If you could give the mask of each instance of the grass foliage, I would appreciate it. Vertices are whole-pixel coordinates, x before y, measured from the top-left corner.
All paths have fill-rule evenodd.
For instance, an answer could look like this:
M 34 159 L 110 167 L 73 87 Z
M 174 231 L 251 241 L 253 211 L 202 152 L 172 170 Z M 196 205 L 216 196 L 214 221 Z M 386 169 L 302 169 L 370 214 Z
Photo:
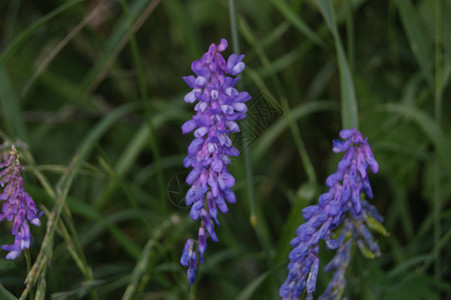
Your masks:
M 30 252 L 13 261 L 0 259 L 0 299 L 278 299 L 278 289 L 286 274 L 290 241 L 302 221 L 301 210 L 325 191 L 324 180 L 336 167 L 340 155 L 332 154 L 331 143 L 341 128 L 357 127 L 368 137 L 381 171 L 370 178 L 375 196 L 372 202 L 383 213 L 389 237 L 377 236 L 383 256 L 369 261 L 354 248 L 346 292 L 350 299 L 451 299 L 451 254 L 451 88 L 451 2 L 447 0 L 401 0 L 379 1 L 357 0 L 236 0 L 234 9 L 229 10 L 230 0 L 120 0 L 26 1 L 0 0 L 0 123 L 2 141 L 18 142 L 25 170 L 25 187 L 43 212 L 42 226 L 31 228 L 35 239 Z M 209 242 L 205 263 L 201 265 L 195 285 L 190 288 L 179 260 L 185 240 L 197 232 L 198 223 L 191 220 L 183 203 L 187 171 L 181 164 L 192 136 L 182 136 L 180 126 L 193 114 L 193 107 L 182 100 L 188 89 L 180 76 L 191 74 L 190 63 L 223 37 L 229 41 L 228 55 L 236 48 L 246 55 L 241 87 L 252 95 L 245 133 L 234 138 L 243 155 L 233 160 L 230 171 L 238 181 L 234 189 L 238 200 L 220 220 L 219 243 Z M 10 226 L 2 221 L 0 243 L 11 243 Z M 332 275 L 320 271 L 317 290 L 323 291 Z M 321 268 L 332 256 L 331 251 L 320 252 Z

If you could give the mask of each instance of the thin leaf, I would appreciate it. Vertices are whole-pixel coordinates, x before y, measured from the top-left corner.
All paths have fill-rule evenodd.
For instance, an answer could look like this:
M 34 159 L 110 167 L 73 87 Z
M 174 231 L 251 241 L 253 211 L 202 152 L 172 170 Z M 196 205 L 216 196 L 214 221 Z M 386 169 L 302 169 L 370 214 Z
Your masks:
M 270 0 L 271 4 L 284 16 L 286 20 L 302 33 L 314 43 L 323 49 L 327 47 L 323 40 L 312 30 L 308 26 L 300 17 L 296 15 L 294 11 L 289 7 L 285 1 L 275 0 Z
M 241 292 L 236 298 L 236 300 L 246 300 L 251 299 L 257 289 L 263 284 L 270 274 L 270 272 L 266 272 L 251 281 Z
M 447 171 L 450 176 L 451 174 L 451 156 L 449 155 L 451 152 L 451 145 L 449 139 L 443 132 L 438 124 L 430 117 L 427 114 L 413 106 L 408 105 L 388 104 L 387 103 L 386 108 L 389 111 L 402 114 L 405 117 L 415 122 L 423 130 L 425 134 L 430 140 L 434 145 L 440 159 Z
M 84 0 L 74 0 L 68 2 L 42 17 L 35 22 L 29 26 L 16 38 L 12 41 L 0 56 L 0 68 L 4 64 L 7 59 L 20 47 L 33 32 L 53 18 L 66 10 L 74 5 L 79 3 Z
M 125 16 L 122 16 L 116 23 L 116 25 L 103 45 L 100 57 L 97 58 L 95 64 L 83 79 L 78 90 L 74 95 L 73 100 L 75 102 L 80 99 L 86 97 L 89 92 L 97 86 L 103 80 L 107 73 L 107 71 L 130 39 L 127 28 L 127 20 Z M 159 4 L 161 0 L 155 0 L 148 3 L 151 0 L 143 0 L 139 1 L 135 1 L 130 8 L 129 15 L 133 24 L 132 29 L 135 32 L 142 26 L 144 22 Z
M 2 114 L 8 126 L 11 130 L 11 134 L 18 137 L 24 141 L 28 141 L 28 137 L 27 132 L 25 126 L 23 117 L 21 113 L 20 102 L 18 95 L 14 88 L 12 83 L 5 69 L 0 67 L 0 101 L 2 108 Z
M 140 246 L 121 231 L 117 226 L 112 223 L 103 215 L 93 207 L 87 204 L 80 201 L 76 201 L 68 198 L 67 202 L 71 210 L 76 214 L 101 224 L 110 231 L 111 234 L 116 240 L 133 259 L 138 259 L 140 251 Z
M 338 65 L 340 77 L 342 124 L 343 129 L 355 128 L 358 129 L 358 113 L 357 104 L 354 87 L 354 84 L 351 73 L 345 54 L 342 42 L 338 30 L 332 5 L 330 0 L 318 0 L 318 5 L 327 25 L 334 36 L 336 52 L 337 52 Z
M 2 295 L 2 299 L 9 300 L 18 300 L 18 298 L 16 297 L 11 293 L 0 283 L 0 294 Z
M 264 153 L 266 153 L 269 148 L 281 134 L 281 133 L 289 127 L 289 121 L 285 118 L 281 118 L 275 122 L 271 127 L 267 128 L 263 135 L 258 139 L 255 148 L 253 158 L 253 162 L 261 161 L 261 158 Z M 293 120 L 297 121 L 313 113 L 328 110 L 332 110 L 336 109 L 335 103 L 328 101 L 319 101 L 300 105 L 291 109 L 291 115 Z
M 433 61 L 432 42 L 426 38 L 426 36 L 420 26 L 420 21 L 410 0 L 397 0 L 397 6 L 400 14 L 401 20 L 411 47 L 413 53 L 424 77 L 431 89 L 433 89 L 434 83 L 433 84 L 432 63 Z
M 153 254 L 153 250 L 157 241 L 161 238 L 162 234 L 169 228 L 172 223 L 171 220 L 167 220 L 158 227 L 155 231 L 152 238 L 148 240 L 141 253 L 138 260 L 136 265 L 130 277 L 129 284 L 121 300 L 135 299 L 136 293 L 138 288 L 144 280 L 149 280 L 144 278 L 146 273 L 148 270 L 150 258 Z
M 39 254 L 26 278 L 27 288 L 22 294 L 21 298 L 25 297 L 29 291 L 29 286 L 34 286 L 39 278 L 41 273 L 51 258 L 53 247 L 53 243 L 54 235 L 62 213 L 70 189 L 74 178 L 80 168 L 91 152 L 100 137 L 123 116 L 134 109 L 134 105 L 125 105 L 115 110 L 98 123 L 89 133 L 81 143 L 65 173 L 61 178 L 56 189 L 55 201 L 55 205 L 52 210 L 51 215 L 48 221 L 46 234 L 43 240 Z

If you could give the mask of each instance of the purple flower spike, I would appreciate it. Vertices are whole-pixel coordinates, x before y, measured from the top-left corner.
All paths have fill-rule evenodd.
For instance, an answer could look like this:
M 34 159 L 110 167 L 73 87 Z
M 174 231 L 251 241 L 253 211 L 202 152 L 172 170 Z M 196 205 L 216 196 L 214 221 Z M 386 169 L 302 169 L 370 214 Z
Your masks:
M 246 65 L 242 62 L 244 55 L 233 54 L 226 60 L 222 55 L 229 44 L 223 38 L 218 45 L 211 44 L 208 50 L 201 59 L 193 62 L 191 68 L 196 76 L 191 75 L 182 78 L 192 90 L 184 97 L 185 102 L 192 103 L 196 102 L 194 109 L 196 113 L 194 117 L 182 125 L 182 134 L 193 132 L 195 138 L 188 147 L 188 156 L 183 160 L 186 168 L 193 167 L 185 181 L 192 187 L 188 190 L 185 200 L 187 206 L 191 206 L 190 217 L 195 220 L 200 218 L 201 224 L 198 235 L 197 250 L 194 250 L 194 241 L 188 245 L 191 253 L 188 257 L 186 246 L 183 253 L 181 263 L 188 268 L 188 279 L 192 285 L 197 268 L 197 255 L 195 260 L 193 254 L 199 252 L 199 261 L 203 263 L 205 251 L 207 247 L 207 233 L 214 242 L 219 241 L 213 227 L 215 222 L 219 226 L 218 210 L 225 214 L 229 211 L 226 203 L 236 203 L 236 197 L 231 189 L 235 183 L 234 177 L 228 172 L 227 167 L 231 162 L 229 156 L 239 156 L 239 151 L 233 147 L 229 134 L 239 132 L 241 127 L 235 122 L 246 117 L 247 108 L 244 102 L 250 100 L 251 96 L 246 92 L 240 92 L 234 87 L 239 78 L 232 77 L 241 73 Z
M 15 242 L 11 245 L 2 245 L 0 248 L 9 252 L 6 256 L 7 259 L 14 259 L 18 257 L 23 249 L 29 249 L 32 242 L 32 237 L 30 232 L 29 223 L 35 226 L 40 226 L 40 222 L 39 218 L 42 214 L 42 212 L 39 213 L 33 200 L 24 189 L 23 179 L 21 174 L 22 168 L 19 159 L 19 155 L 14 145 L 12 145 L 9 158 L 4 162 L 0 164 L 0 186 L 4 189 L 0 196 L 0 200 L 5 201 L 2 206 L 2 211 L 0 214 L 0 221 L 4 220 L 13 221 L 12 233 L 15 237 Z
M 371 252 L 375 257 L 380 255 L 380 250 L 372 235 L 366 225 L 366 221 L 370 218 L 379 222 L 383 220 L 376 208 L 360 198 L 363 192 L 370 199 L 373 195 L 367 173 L 368 166 L 375 174 L 378 170 L 378 165 L 367 142 L 356 129 L 341 130 L 340 136 L 345 141 L 337 140 L 333 141 L 333 153 L 345 152 L 343 159 L 338 164 L 337 171 L 328 177 L 326 181 L 329 191 L 321 195 L 317 204 L 304 208 L 302 212 L 305 222 L 299 226 L 293 239 L 290 244 L 293 248 L 289 255 L 288 274 L 287 278 L 280 288 L 279 293 L 282 299 L 289 300 L 298 299 L 306 289 L 306 299 L 312 299 L 315 291 L 319 265 L 318 253 L 320 240 L 324 240 L 327 247 L 338 251 L 330 263 L 326 265 L 325 271 L 336 271 L 326 290 L 318 299 L 340 299 L 346 283 L 344 277 L 346 269 L 350 261 L 351 245 L 355 242 L 366 251 Z M 336 229 L 343 223 L 343 228 L 337 240 L 331 238 L 332 231 Z

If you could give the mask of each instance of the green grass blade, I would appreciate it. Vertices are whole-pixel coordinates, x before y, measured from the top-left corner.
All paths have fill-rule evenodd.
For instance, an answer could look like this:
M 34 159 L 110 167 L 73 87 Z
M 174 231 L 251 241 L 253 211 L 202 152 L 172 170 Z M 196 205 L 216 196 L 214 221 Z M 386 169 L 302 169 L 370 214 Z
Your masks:
M 148 138 L 150 134 L 150 130 L 148 124 L 143 124 L 136 132 L 136 133 L 130 141 L 126 143 L 127 145 L 125 149 L 117 160 L 113 170 L 117 178 L 117 179 L 122 178 L 127 175 L 129 171 L 138 158 L 139 154 L 143 151 L 148 143 Z M 158 132 L 158 129 L 167 122 L 184 121 L 189 116 L 185 116 L 183 111 L 180 109 L 170 108 L 172 109 L 161 108 L 162 111 L 155 115 L 155 117 L 151 119 L 152 125 Z M 98 198 L 96 204 L 96 208 L 100 210 L 106 206 L 110 198 L 117 190 L 120 186 L 119 180 L 113 179 Z M 152 175 L 158 171 L 157 163 L 150 164 L 152 168 Z M 165 162 L 165 158 L 161 158 L 161 167 L 166 169 Z M 149 180 L 149 176 L 145 176 L 142 180 Z M 143 170 L 148 170 L 148 168 L 144 168 L 139 174 L 142 174 Z M 182 160 L 178 160 L 177 164 L 179 165 Z M 138 184 L 143 184 L 140 180 Z
M 161 157 L 158 145 L 156 131 L 152 123 L 153 116 L 148 97 L 148 94 L 146 86 L 146 81 L 136 40 L 132 25 L 132 20 L 129 13 L 128 7 L 125 0 L 121 0 L 121 4 L 128 24 L 127 29 L 130 41 L 130 46 L 135 65 L 137 71 L 138 83 L 139 87 L 148 127 L 149 127 L 149 138 L 153 156 L 153 158 L 157 168 L 157 178 L 159 190 L 159 197 L 162 207 L 167 210 L 166 192 L 166 188 L 163 171 L 161 164 Z
M 441 18 L 443 23 L 442 34 L 442 38 L 444 50 L 444 70 L 443 74 L 442 87 L 442 91 L 449 82 L 451 70 L 451 2 L 442 0 L 442 16 Z
M 38 256 L 33 265 L 32 269 L 28 274 L 26 280 L 28 286 L 34 286 L 39 278 L 44 267 L 51 259 L 55 232 L 61 217 L 62 212 L 65 206 L 68 194 L 75 176 L 89 155 L 99 139 L 121 118 L 132 111 L 135 107 L 134 105 L 125 105 L 116 109 L 99 122 L 89 133 L 80 144 L 67 170 L 62 176 L 56 188 L 55 200 L 55 204 L 51 212 L 47 225 L 47 229 Z M 25 297 L 29 290 L 26 289 L 22 294 L 22 298 Z
M 18 300 L 18 298 L 16 297 L 11 293 L 0 283 L 0 294 L 2 295 L 2 299 L 9 300 Z
M 275 0 L 270 0 L 271 4 L 285 17 L 285 19 L 309 39 L 315 44 L 324 49 L 328 47 L 321 38 L 312 30 L 308 26 L 288 5 L 285 1 Z
M 394 104 L 388 104 L 385 109 L 391 112 L 398 113 L 411 120 L 415 122 L 423 131 L 433 144 L 442 163 L 450 176 L 451 174 L 451 156 L 449 155 L 451 152 L 451 146 L 449 138 L 443 132 L 438 124 L 424 112 L 412 106 L 406 106 Z
M 355 62 L 354 58 L 355 56 L 355 49 L 354 28 L 353 11 L 352 4 L 352 0 L 346 0 L 345 8 L 346 14 L 346 31 L 347 41 L 346 45 L 347 49 L 347 55 L 351 72 L 355 71 L 354 70 Z
M 389 185 L 393 195 L 396 200 L 393 207 L 391 211 L 387 213 L 385 222 L 387 226 L 393 228 L 396 222 L 400 222 L 402 226 L 405 236 L 409 239 L 413 239 L 414 235 L 414 227 L 410 209 L 407 196 L 404 190 L 401 185 L 394 181 L 391 177 L 389 180 Z
M 1 111 L 6 123 L 7 127 L 12 135 L 18 137 L 24 141 L 28 141 L 28 136 L 25 125 L 23 117 L 21 113 L 20 102 L 19 97 L 15 90 L 11 81 L 5 69 L 0 67 L 0 102 L 2 107 Z
M 253 158 L 254 163 L 261 161 L 262 157 L 274 143 L 277 138 L 282 134 L 282 132 L 289 128 L 289 121 L 285 118 L 281 118 L 269 128 L 265 132 L 257 141 L 255 146 Z M 299 105 L 291 109 L 291 116 L 294 121 L 298 121 L 303 118 L 310 115 L 310 114 L 322 111 L 332 110 L 336 109 L 335 103 L 330 101 L 318 101 Z
M 358 111 L 353 79 L 351 73 L 346 57 L 341 39 L 338 30 L 332 5 L 330 0 L 317 0 L 318 6 L 334 38 L 335 42 L 335 46 L 337 54 L 339 74 L 340 74 L 341 101 L 342 125 L 343 129 L 355 128 L 358 129 Z
M 146 272 L 148 272 L 149 264 L 150 259 L 152 255 L 157 242 L 170 226 L 172 224 L 171 220 L 165 220 L 159 227 L 155 229 L 153 236 L 148 241 L 142 250 L 136 265 L 130 277 L 129 284 L 122 298 L 124 300 L 136 299 L 136 293 L 143 280 L 149 280 L 145 276 Z
M 84 0 L 74 0 L 66 3 L 62 5 L 56 9 L 42 17 L 35 22 L 29 26 L 17 37 L 13 40 L 3 52 L 0 56 L 0 68 L 4 64 L 7 59 L 22 45 L 33 32 L 53 18 L 66 10 L 71 7 L 83 1 Z
M 137 130 L 135 135 L 127 145 L 126 149 L 124 151 L 117 161 L 114 169 L 118 176 L 124 176 L 133 165 L 136 160 L 141 152 L 144 148 L 147 142 L 148 135 L 150 135 L 149 128 L 146 123 L 145 125 L 141 126 L 139 130 Z
M 280 100 L 282 104 L 282 109 L 290 122 L 290 126 L 291 132 L 307 174 L 310 182 L 316 182 L 316 177 L 315 172 L 301 135 L 300 131 L 291 120 L 292 120 L 288 101 L 285 95 L 284 89 L 279 79 L 274 73 L 273 65 L 270 64 L 270 61 L 266 54 L 261 43 L 259 43 L 250 26 L 249 26 L 242 17 L 240 20 L 240 27 L 244 37 L 246 38 L 256 51 L 262 62 L 264 70 L 268 72 L 271 76 L 271 78 L 278 92 Z M 256 71 L 248 70 L 252 78 L 260 88 L 265 95 L 265 96 L 275 107 L 279 106 L 278 102 L 272 95 L 261 77 Z M 303 56 L 303 51 L 299 51 L 299 55 Z
M 0 41 L 2 47 L 2 49 L 5 44 L 10 42 L 12 38 L 14 31 L 18 15 L 18 13 L 21 2 L 20 0 L 16 1 L 9 0 L 9 6 L 8 4 L 7 14 L 3 24 L 3 36 L 1 40 Z
M 126 235 L 116 226 L 112 223 L 104 216 L 97 210 L 92 206 L 82 202 L 71 199 L 66 199 L 70 209 L 76 214 L 82 216 L 87 219 L 93 220 L 97 223 L 101 224 L 110 231 L 111 234 L 116 240 L 133 259 L 138 259 L 140 251 L 140 246 Z
M 265 254 L 266 259 L 276 281 L 279 286 L 282 282 L 280 277 L 276 270 L 272 257 L 271 244 L 268 234 L 264 229 L 265 227 L 263 223 L 265 222 L 258 211 L 256 205 L 255 184 L 253 176 L 252 161 L 251 155 L 249 147 L 244 148 L 245 167 L 246 173 L 247 191 L 250 207 L 250 212 L 249 221 L 256 235 Z M 229 10 L 233 43 L 234 51 L 236 53 L 240 53 L 238 34 L 238 27 L 235 8 L 235 0 L 229 0 Z M 249 121 L 245 118 L 242 122 L 243 132 L 242 140 L 243 144 L 247 144 L 249 140 L 248 132 L 246 128 L 249 126 Z M 242 89 L 242 82 L 239 83 L 239 88 Z M 259 45 L 255 45 L 259 49 L 263 48 Z M 243 22 L 241 22 L 240 27 L 243 28 Z
M 442 18 L 442 37 L 441 39 L 443 43 L 444 52 L 444 56 L 442 60 L 443 67 L 442 72 L 442 76 L 440 88 L 441 94 L 448 87 L 451 77 L 451 2 L 442 0 L 442 7 L 441 11 L 442 15 L 441 20 Z
M 190 58 L 194 59 L 198 59 L 202 55 L 202 51 L 199 45 L 202 45 L 201 41 L 197 32 L 197 28 L 195 27 L 193 23 L 190 19 L 192 17 L 188 12 L 187 7 L 189 3 L 184 1 L 176 0 L 169 1 L 163 1 L 162 4 L 168 16 L 168 18 L 172 26 L 171 39 L 177 39 L 180 43 L 184 50 L 188 53 Z
M 77 171 L 81 166 L 93 149 L 98 140 L 122 117 L 136 109 L 136 104 L 132 103 L 119 107 L 111 112 L 94 127 L 84 139 L 81 143 L 76 153 L 75 158 L 75 163 L 74 167 Z M 70 176 L 66 174 L 59 183 L 61 188 L 66 188 L 66 184 L 68 184 Z
M 295 143 L 298 150 L 299 155 L 303 163 L 304 168 L 310 183 L 316 183 L 317 180 L 315 171 L 313 165 L 309 156 L 304 142 L 301 136 L 300 131 L 296 123 L 292 117 L 292 114 L 288 102 L 284 97 L 281 100 L 283 108 L 291 130 L 293 139 Z
M 55 47 L 42 61 L 40 61 L 38 66 L 30 77 L 25 84 L 22 90 L 21 94 L 24 98 L 30 88 L 43 72 L 47 70 L 49 65 L 57 56 L 70 41 L 75 38 L 78 33 L 90 22 L 97 17 L 98 18 L 105 6 L 105 2 L 99 2 L 96 7 L 73 28 Z M 67 89 L 71 91 L 73 89 Z
M 432 41 L 428 40 L 420 25 L 420 20 L 418 17 L 410 0 L 397 0 L 396 3 L 400 14 L 401 20 L 411 47 L 411 49 L 416 59 L 421 71 L 431 90 L 433 89 L 434 83 L 432 71 L 433 52 L 431 47 Z
M 100 55 L 95 64 L 83 79 L 77 92 L 75 92 L 73 99 L 74 102 L 87 96 L 91 90 L 95 88 L 103 79 L 106 75 L 107 71 L 111 66 L 114 61 L 128 42 L 130 37 L 128 33 L 128 25 L 126 17 L 122 16 L 116 23 L 104 45 Z M 142 0 L 140 1 L 135 1 L 129 10 L 129 16 L 133 25 L 131 29 L 135 32 L 142 26 L 144 22 L 157 6 L 160 2 L 160 0 Z
M 252 299 L 252 297 L 257 289 L 263 284 L 270 274 L 269 272 L 265 272 L 256 278 L 251 281 L 241 292 L 236 298 L 236 300 L 247 300 Z

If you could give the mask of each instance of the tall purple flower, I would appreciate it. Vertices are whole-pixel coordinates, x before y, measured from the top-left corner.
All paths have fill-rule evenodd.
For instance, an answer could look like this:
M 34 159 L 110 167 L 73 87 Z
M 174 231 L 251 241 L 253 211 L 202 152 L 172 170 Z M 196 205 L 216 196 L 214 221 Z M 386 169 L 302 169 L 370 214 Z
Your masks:
M 188 278 L 191 285 L 194 281 L 197 265 L 197 253 L 202 264 L 207 244 L 207 233 L 214 242 L 218 241 L 214 228 L 214 224 L 219 225 L 217 217 L 219 211 L 226 214 L 228 210 L 227 203 L 236 203 L 235 193 L 231 189 L 236 181 L 226 168 L 231 161 L 229 156 L 239 156 L 239 151 L 233 147 L 228 134 L 241 131 L 236 121 L 244 118 L 247 108 L 244 102 L 250 100 L 251 96 L 246 92 L 239 92 L 234 87 L 239 78 L 235 76 L 242 72 L 245 66 L 242 60 L 244 55 L 231 54 L 226 62 L 222 54 L 228 45 L 226 39 L 222 39 L 218 45 L 212 44 L 200 60 L 193 62 L 191 68 L 197 77 L 191 75 L 182 78 L 192 90 L 184 98 L 185 102 L 192 103 L 198 101 L 194 108 L 196 112 L 192 119 L 182 125 L 183 135 L 194 131 L 194 139 L 188 147 L 188 155 L 183 162 L 186 168 L 193 167 L 185 181 L 191 186 L 185 197 L 186 205 L 191 207 L 190 216 L 193 220 L 202 219 L 197 240 L 189 239 L 186 243 L 180 263 L 188 268 Z
M 4 162 L 0 164 L 0 186 L 4 189 L 0 196 L 0 200 L 4 201 L 0 215 L 0 221 L 4 220 L 13 221 L 12 235 L 16 236 L 13 245 L 2 245 L 1 249 L 9 251 L 5 258 L 10 259 L 14 259 L 20 255 L 21 251 L 30 247 L 32 239 L 28 222 L 36 226 L 40 226 L 40 222 L 39 218 L 43 212 L 39 213 L 35 204 L 29 195 L 24 189 L 23 179 L 21 174 L 22 168 L 19 159 L 19 155 L 14 145 L 12 145 L 9 158 Z
M 296 231 L 296 236 L 290 243 L 293 248 L 289 255 L 288 276 L 279 291 L 281 298 L 289 300 L 298 299 L 305 290 L 307 299 L 313 299 L 313 294 L 316 289 L 316 283 L 319 265 L 318 253 L 320 240 L 324 240 L 326 245 L 330 249 L 337 249 L 337 254 L 325 268 L 325 271 L 336 271 L 328 287 L 319 299 L 338 299 L 344 288 L 346 282 L 344 276 L 349 261 L 352 242 L 356 241 L 360 248 L 377 256 L 381 254 L 379 248 L 365 224 L 384 221 L 375 208 L 361 198 L 362 191 L 371 199 L 373 195 L 368 178 L 367 168 L 369 167 L 373 173 L 377 173 L 378 165 L 367 142 L 356 129 L 349 129 L 340 131 L 340 137 L 344 140 L 334 140 L 332 149 L 335 153 L 346 152 L 343 158 L 338 165 L 337 171 L 328 177 L 326 181 L 329 191 L 320 196 L 318 204 L 307 207 L 302 212 L 305 221 Z M 343 229 L 336 240 L 332 239 L 332 231 L 343 224 Z

